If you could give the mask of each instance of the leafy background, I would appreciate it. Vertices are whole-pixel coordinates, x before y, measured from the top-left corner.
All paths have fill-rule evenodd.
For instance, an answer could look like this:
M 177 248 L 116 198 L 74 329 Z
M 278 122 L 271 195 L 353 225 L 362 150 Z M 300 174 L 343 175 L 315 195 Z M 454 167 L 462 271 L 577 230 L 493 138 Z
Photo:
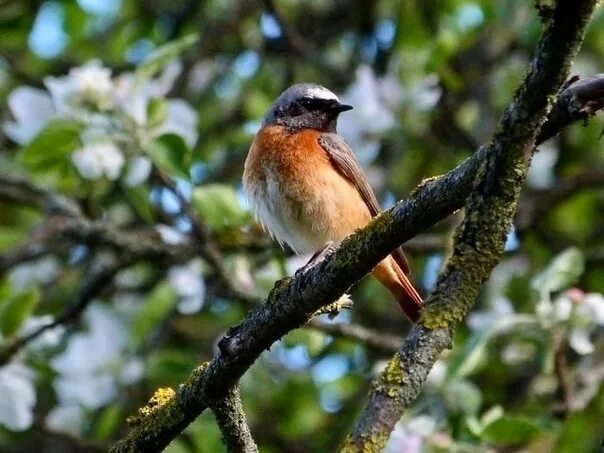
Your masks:
M 338 128 L 354 148 L 385 208 L 404 196 L 424 178 L 450 170 L 489 136 L 524 72 L 541 26 L 530 1 L 339 0 L 332 2 L 285 0 L 277 2 L 126 0 L 30 1 L 0 1 L 0 121 L 0 174 L 19 177 L 72 201 L 87 220 L 103 222 L 117 232 L 183 250 L 172 257 L 134 257 L 92 235 L 75 234 L 45 242 L 43 233 L 53 226 L 54 210 L 32 208 L 0 194 L 0 348 L 60 316 L 76 299 L 86 281 L 110 269 L 109 281 L 84 299 L 84 312 L 49 330 L 13 355 L 0 367 L 0 448 L 4 451 L 89 451 L 105 449 L 127 429 L 126 419 L 159 387 L 177 386 L 195 366 L 213 356 L 216 340 L 271 288 L 274 280 L 291 273 L 306 261 L 276 247 L 252 222 L 239 181 L 246 152 L 263 115 L 277 94 L 295 81 L 322 82 L 356 109 L 343 115 Z M 601 120 L 574 126 L 544 145 L 535 158 L 505 258 L 483 290 L 454 347 L 436 365 L 419 400 L 395 427 L 388 451 L 459 450 L 599 451 L 604 413 L 604 281 L 603 212 Z M 273 346 L 242 379 L 242 396 L 252 431 L 262 451 L 332 451 L 345 436 L 363 404 L 369 383 L 391 352 L 351 338 L 333 337 L 320 328 L 298 329 Z M 357 323 L 386 336 L 402 337 L 409 327 L 390 298 L 375 282 L 367 278 L 352 290 L 355 308 L 323 323 Z M 414 279 L 425 294 L 429 290 L 448 250 L 449 234 L 459 218 L 453 216 L 409 243 Z M 207 412 L 168 447 L 170 452 L 221 451 L 220 433 Z M 584 76 L 599 73 L 604 55 L 604 14 L 599 10 L 572 72 Z M 219 255 L 219 270 L 208 252 L 195 246 L 199 229 L 209 234 Z M 578 180 L 561 198 L 552 196 L 553 188 Z M 14 252 L 33 247 L 37 252 L 16 260 Z

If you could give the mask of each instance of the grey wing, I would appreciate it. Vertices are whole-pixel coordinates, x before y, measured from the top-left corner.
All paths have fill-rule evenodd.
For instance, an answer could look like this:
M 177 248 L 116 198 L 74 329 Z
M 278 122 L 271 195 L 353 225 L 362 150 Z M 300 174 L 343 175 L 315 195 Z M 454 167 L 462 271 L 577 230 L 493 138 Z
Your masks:
M 337 134 L 329 133 L 324 133 L 319 136 L 318 143 L 326 151 L 335 169 L 352 183 L 357 189 L 373 217 L 377 216 L 381 211 L 378 201 L 356 157 L 347 142 Z M 409 266 L 406 258 L 400 246 L 391 254 L 405 273 L 409 273 Z

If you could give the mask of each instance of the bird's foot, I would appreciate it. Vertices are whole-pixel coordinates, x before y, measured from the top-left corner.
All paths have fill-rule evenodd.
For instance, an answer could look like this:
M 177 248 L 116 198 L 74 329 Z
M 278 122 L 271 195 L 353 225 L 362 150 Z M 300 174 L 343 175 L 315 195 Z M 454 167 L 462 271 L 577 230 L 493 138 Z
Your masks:
M 313 255 L 307 263 L 296 271 L 295 274 L 296 278 L 300 274 L 304 273 L 310 270 L 316 266 L 321 262 L 335 250 L 335 246 L 333 241 L 328 241 L 323 248 L 314 253 Z

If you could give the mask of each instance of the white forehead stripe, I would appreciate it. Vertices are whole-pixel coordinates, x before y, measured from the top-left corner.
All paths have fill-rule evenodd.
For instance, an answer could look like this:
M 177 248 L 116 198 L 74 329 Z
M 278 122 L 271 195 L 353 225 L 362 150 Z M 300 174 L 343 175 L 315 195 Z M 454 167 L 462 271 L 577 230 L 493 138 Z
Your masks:
M 334 93 L 327 89 L 323 87 L 318 86 L 316 87 L 312 87 L 306 90 L 305 94 L 310 97 L 318 99 L 332 100 L 339 101 L 338 97 Z

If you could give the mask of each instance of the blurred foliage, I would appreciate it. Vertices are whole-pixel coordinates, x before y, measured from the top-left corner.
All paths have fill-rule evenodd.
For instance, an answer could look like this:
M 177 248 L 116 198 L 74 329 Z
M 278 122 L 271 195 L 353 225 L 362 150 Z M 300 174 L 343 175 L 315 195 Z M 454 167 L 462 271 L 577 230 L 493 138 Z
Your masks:
M 532 2 L 472 0 L 339 0 L 328 2 L 297 0 L 253 2 L 230 0 L 125 0 L 33 1 L 0 1 L 0 122 L 0 173 L 21 176 L 37 185 L 76 200 L 84 215 L 131 230 L 154 225 L 165 243 L 176 246 L 191 235 L 191 222 L 161 175 L 169 179 L 222 246 L 221 263 L 237 289 L 262 298 L 277 279 L 304 264 L 265 239 L 248 214 L 240 182 L 246 152 L 263 115 L 275 97 L 292 82 L 309 81 L 324 84 L 356 107 L 341 118 L 340 129 L 357 153 L 384 207 L 403 197 L 424 178 L 450 170 L 489 136 L 523 75 L 541 27 Z M 602 245 L 604 194 L 601 186 L 577 191 L 513 232 L 505 259 L 482 292 L 475 311 L 457 335 L 455 347 L 437 363 L 420 398 L 396 427 L 388 451 L 484 451 L 488 448 L 598 452 L 604 411 L 604 249 Z M 247 307 L 228 296 L 210 263 L 197 259 L 186 263 L 147 259 L 125 267 L 91 299 L 86 315 L 71 325 L 46 332 L 0 368 L 0 393 L 11 397 L 0 403 L 0 450 L 9 451 L 84 451 L 104 448 L 128 429 L 124 421 L 159 387 L 177 386 L 199 362 L 211 359 L 217 339 L 246 313 Z M 266 352 L 241 381 L 244 404 L 254 437 L 263 452 L 333 451 L 347 433 L 365 400 L 369 382 L 388 356 L 353 339 L 333 338 L 319 331 L 304 329 L 293 332 Z M 60 241 L 44 245 L 35 256 L 0 271 L 0 347 L 58 316 L 71 304 L 85 279 L 108 263 L 119 263 L 123 254 L 97 244 Z M 525 191 L 538 200 L 562 179 L 604 167 L 599 119 L 573 126 L 546 144 L 534 160 Z M 388 295 L 368 278 L 353 289 L 354 309 L 336 319 L 403 336 L 409 327 Z M 47 220 L 44 212 L 0 198 L 0 254 L 37 241 L 36 233 Z M 206 412 L 168 447 L 169 452 L 214 452 L 223 449 L 212 413 Z M 598 11 L 572 72 L 582 75 L 599 73 L 604 56 L 604 13 Z M 410 252 L 414 280 L 427 292 L 446 250 L 439 247 Z M 447 238 L 458 217 L 434 226 L 429 232 Z

